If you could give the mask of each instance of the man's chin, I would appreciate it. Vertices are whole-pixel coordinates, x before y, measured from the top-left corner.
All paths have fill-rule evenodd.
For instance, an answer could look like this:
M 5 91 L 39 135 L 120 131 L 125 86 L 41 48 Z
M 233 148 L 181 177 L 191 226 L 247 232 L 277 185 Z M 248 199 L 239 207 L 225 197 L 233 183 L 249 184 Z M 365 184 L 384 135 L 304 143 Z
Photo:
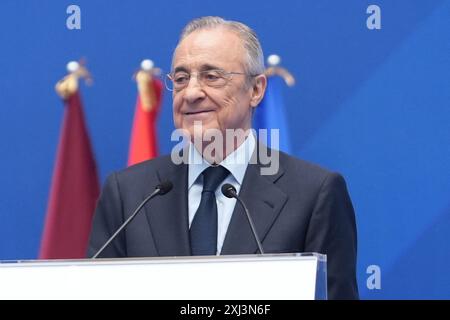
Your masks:
M 203 125 L 199 125 L 195 124 L 197 125 L 192 125 L 184 128 L 184 131 L 188 133 L 191 139 L 191 141 L 194 139 L 198 139 L 207 141 L 207 142 L 212 140 L 210 139 L 215 139 L 212 137 L 217 137 L 217 135 L 221 135 L 222 137 L 222 132 L 219 128 L 218 126 Z

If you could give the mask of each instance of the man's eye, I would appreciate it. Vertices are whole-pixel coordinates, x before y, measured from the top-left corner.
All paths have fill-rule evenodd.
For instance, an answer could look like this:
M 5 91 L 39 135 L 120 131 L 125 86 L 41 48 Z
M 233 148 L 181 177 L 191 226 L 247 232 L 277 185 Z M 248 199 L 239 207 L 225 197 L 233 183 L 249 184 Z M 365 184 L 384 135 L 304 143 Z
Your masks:
M 174 78 L 174 82 L 178 84 L 186 83 L 189 79 L 189 76 L 187 75 L 175 75 Z
M 221 77 L 218 73 L 214 72 L 209 72 L 204 74 L 204 79 L 210 82 L 219 80 Z

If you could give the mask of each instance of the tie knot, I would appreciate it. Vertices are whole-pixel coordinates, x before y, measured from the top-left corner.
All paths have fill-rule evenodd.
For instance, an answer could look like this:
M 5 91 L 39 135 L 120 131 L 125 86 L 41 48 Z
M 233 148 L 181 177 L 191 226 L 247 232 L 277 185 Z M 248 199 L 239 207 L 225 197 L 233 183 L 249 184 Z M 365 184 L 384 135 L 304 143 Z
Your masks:
M 229 172 L 227 169 L 222 166 L 211 166 L 203 171 L 202 176 L 203 174 L 203 192 L 215 192 L 215 191 L 221 182 L 228 176 Z

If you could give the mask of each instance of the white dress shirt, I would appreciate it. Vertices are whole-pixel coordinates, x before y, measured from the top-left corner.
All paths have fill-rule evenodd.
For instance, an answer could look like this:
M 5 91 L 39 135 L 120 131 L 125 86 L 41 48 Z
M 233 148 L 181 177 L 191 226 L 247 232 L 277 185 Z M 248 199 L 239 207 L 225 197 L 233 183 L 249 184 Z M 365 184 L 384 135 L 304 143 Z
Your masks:
M 215 194 L 217 203 L 218 217 L 217 250 L 217 254 L 220 254 L 231 217 L 237 200 L 233 198 L 228 198 L 223 195 L 221 191 L 221 186 L 226 183 L 230 183 L 235 187 L 238 194 L 240 190 L 247 167 L 256 145 L 256 138 L 250 133 L 243 143 L 219 164 L 231 172 L 228 176 L 220 185 L 216 190 Z M 200 204 L 203 187 L 203 179 L 202 172 L 211 165 L 205 160 L 191 142 L 189 148 L 188 185 L 188 198 L 189 226 L 190 228 L 196 212 Z

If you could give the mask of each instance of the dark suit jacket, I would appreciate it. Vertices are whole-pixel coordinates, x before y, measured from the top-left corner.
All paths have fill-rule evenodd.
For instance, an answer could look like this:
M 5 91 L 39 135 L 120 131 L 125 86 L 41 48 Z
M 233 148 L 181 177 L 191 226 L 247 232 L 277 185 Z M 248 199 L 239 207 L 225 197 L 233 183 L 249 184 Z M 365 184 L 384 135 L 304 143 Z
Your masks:
M 354 299 L 359 297 L 356 281 L 356 262 L 357 240 L 354 211 L 349 197 L 344 179 L 340 175 L 280 152 L 280 166 L 277 174 L 269 176 L 260 175 L 260 164 L 249 164 L 240 191 L 240 195 L 251 213 L 264 249 L 266 253 L 319 252 L 327 255 L 328 291 L 328 299 Z M 88 256 L 92 256 L 136 208 L 144 198 L 153 192 L 156 185 L 165 180 L 170 180 L 173 184 L 173 189 L 168 194 L 157 197 L 147 203 L 143 210 L 111 244 L 100 257 L 190 256 L 188 217 L 188 194 L 187 189 L 188 165 L 173 165 L 169 155 L 138 164 L 108 177 L 97 205 L 89 245 Z M 225 238 L 221 255 L 257 253 L 257 247 L 247 220 L 241 206 L 236 205 Z

